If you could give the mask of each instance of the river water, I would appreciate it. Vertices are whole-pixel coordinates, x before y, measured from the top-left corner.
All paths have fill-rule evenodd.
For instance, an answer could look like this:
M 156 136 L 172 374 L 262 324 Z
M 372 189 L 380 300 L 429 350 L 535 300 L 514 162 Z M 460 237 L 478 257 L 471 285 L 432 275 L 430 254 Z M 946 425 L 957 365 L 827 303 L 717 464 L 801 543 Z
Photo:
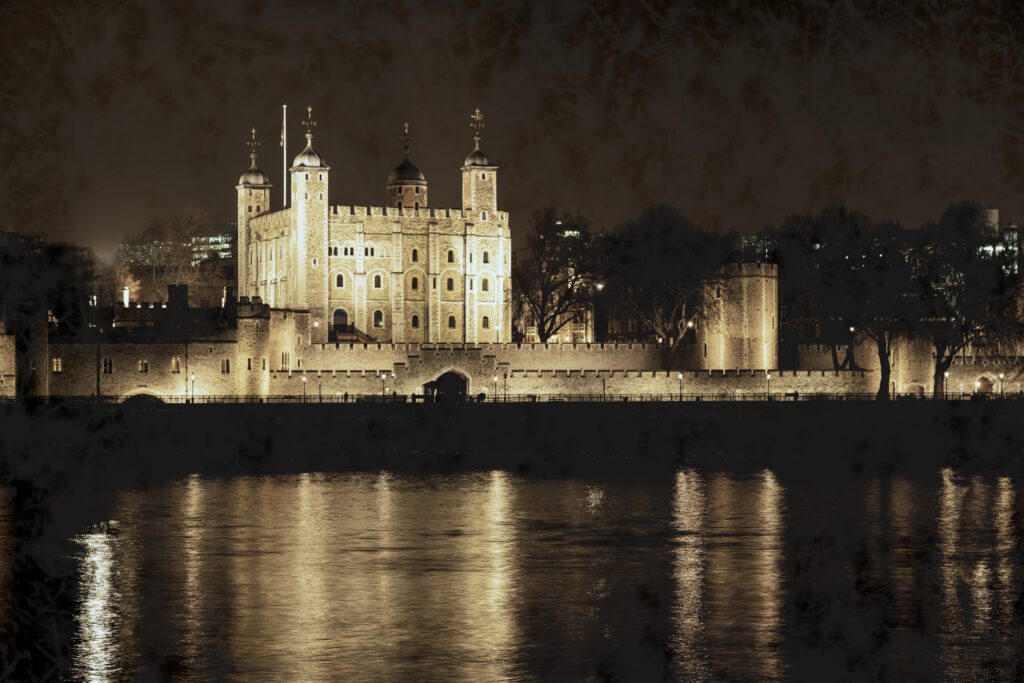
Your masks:
M 1020 480 L 937 470 L 929 477 L 865 476 L 830 482 L 784 481 L 772 470 L 737 473 L 680 469 L 667 478 L 529 478 L 502 471 L 420 476 L 374 473 L 215 477 L 196 475 L 118 496 L 111 520 L 72 539 L 78 588 L 72 648 L 74 678 L 101 680 L 165 676 L 186 680 L 524 681 L 529 680 L 823 680 L 847 678 L 1010 679 L 1021 676 L 1024 614 Z

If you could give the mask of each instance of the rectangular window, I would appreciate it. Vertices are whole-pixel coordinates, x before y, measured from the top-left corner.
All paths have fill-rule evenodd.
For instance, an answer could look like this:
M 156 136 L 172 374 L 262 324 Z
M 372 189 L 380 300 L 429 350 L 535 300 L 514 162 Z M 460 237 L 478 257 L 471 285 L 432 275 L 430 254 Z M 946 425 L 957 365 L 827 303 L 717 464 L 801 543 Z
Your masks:
M 138 365 L 138 371 L 141 373 L 148 373 L 148 360 L 139 360 Z
M 180 373 L 180 357 L 173 357 L 171 360 L 171 373 Z
M 251 357 L 247 359 L 247 370 L 250 370 L 251 372 L 252 366 L 252 359 Z
M 63 362 L 62 358 L 58 357 L 54 357 L 52 360 L 52 371 L 54 374 L 58 374 L 62 372 L 63 368 Z
M 230 359 L 224 358 L 221 362 L 221 373 L 226 374 L 230 373 Z
M 102 372 L 105 374 L 112 374 L 112 358 L 104 358 L 102 365 Z
M 263 358 L 262 361 L 262 370 L 264 370 L 265 371 L 267 369 L 266 364 L 266 358 Z

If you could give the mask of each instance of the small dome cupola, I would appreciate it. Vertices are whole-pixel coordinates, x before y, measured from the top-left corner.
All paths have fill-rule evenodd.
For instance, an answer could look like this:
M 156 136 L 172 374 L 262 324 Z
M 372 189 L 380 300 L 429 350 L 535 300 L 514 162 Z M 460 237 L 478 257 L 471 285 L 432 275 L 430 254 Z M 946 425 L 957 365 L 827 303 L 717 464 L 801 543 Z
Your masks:
M 238 183 L 239 186 L 270 186 L 270 178 L 257 167 L 257 151 L 260 145 L 255 136 L 255 128 L 251 128 L 251 139 L 247 144 L 250 148 L 250 155 L 251 163 L 249 169 L 240 176 Z
M 386 187 L 386 206 L 401 208 L 418 209 L 427 207 L 427 182 L 424 175 L 409 159 L 410 141 L 409 124 L 405 122 L 402 138 L 405 156 L 401 164 L 391 171 L 388 177 Z
M 293 167 L 326 167 L 326 162 L 313 150 L 312 143 L 313 136 L 312 131 L 316 124 L 311 117 L 312 106 L 307 106 L 307 118 L 304 123 L 306 127 L 306 136 L 307 144 L 303 151 L 294 158 Z
M 465 158 L 464 167 L 477 166 L 491 167 L 492 165 L 487 156 L 480 148 L 480 143 L 481 137 L 480 132 L 484 127 L 483 116 L 478 107 L 471 116 L 472 121 L 471 126 L 474 130 L 474 150 Z

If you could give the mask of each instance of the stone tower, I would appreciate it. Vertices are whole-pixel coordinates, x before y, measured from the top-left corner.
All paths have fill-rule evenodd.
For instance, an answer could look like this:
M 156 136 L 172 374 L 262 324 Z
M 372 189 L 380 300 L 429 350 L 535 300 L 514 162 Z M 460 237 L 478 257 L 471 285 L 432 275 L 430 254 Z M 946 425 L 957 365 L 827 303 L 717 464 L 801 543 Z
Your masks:
M 386 206 L 416 210 L 428 207 L 427 192 L 428 188 L 426 179 L 422 172 L 409 161 L 409 124 L 405 123 L 402 137 L 405 156 L 403 162 L 392 171 L 387 180 L 386 193 Z
M 314 121 L 311 117 L 311 107 L 307 107 L 306 132 L 307 146 L 295 157 L 291 170 L 291 243 L 289 251 L 294 256 L 283 274 L 285 294 L 281 298 L 294 308 L 309 310 L 311 323 L 310 336 L 312 343 L 323 343 L 327 341 L 328 243 L 328 176 L 329 168 L 312 147 Z
M 236 187 L 238 200 L 237 229 L 237 279 L 239 286 L 239 295 L 251 296 L 255 293 L 247 291 L 249 279 L 248 230 L 248 221 L 256 216 L 269 212 L 270 194 L 271 184 L 268 177 L 257 166 L 257 151 L 259 144 L 256 139 L 255 128 L 251 128 L 251 139 L 247 144 L 250 148 L 251 163 L 249 169 L 241 175 Z
M 471 116 L 475 146 L 473 151 L 466 157 L 462 171 L 462 188 L 463 210 L 469 212 L 471 220 L 485 220 L 497 210 L 497 167 L 491 163 L 487 156 L 480 148 L 481 131 L 484 127 L 483 116 L 478 107 Z

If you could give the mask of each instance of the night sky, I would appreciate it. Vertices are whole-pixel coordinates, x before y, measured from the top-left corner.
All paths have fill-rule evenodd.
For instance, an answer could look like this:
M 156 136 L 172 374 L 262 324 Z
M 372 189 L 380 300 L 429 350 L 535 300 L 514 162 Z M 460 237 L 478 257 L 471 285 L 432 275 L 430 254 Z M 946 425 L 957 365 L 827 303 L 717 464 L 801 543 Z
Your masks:
M 1024 222 L 1022 127 L 1024 123 L 1024 13 L 1016 3 L 877 1 L 666 4 L 655 2 L 288 2 L 29 2 L 9 0 L 0 7 L 0 228 L 80 242 L 108 257 L 113 244 L 164 212 L 187 205 L 199 206 L 217 222 L 234 220 L 236 178 L 247 168 L 247 130 L 254 124 L 263 143 L 260 165 L 272 177 L 275 210 L 281 198 L 280 108 L 289 103 L 289 159 L 301 150 L 304 105 L 314 106 L 317 151 L 331 164 L 331 204 L 382 205 L 387 173 L 401 161 L 401 123 L 412 125 L 412 159 L 427 175 L 433 207 L 459 206 L 459 167 L 472 145 L 468 114 L 478 105 L 487 117 L 483 148 L 501 167 L 498 205 L 512 214 L 513 241 L 520 244 L 530 212 L 547 205 L 589 217 L 597 230 L 608 230 L 652 202 L 669 203 L 705 226 L 753 233 L 789 215 L 838 203 L 915 227 L 964 197 L 1001 208 L 1004 220 Z

